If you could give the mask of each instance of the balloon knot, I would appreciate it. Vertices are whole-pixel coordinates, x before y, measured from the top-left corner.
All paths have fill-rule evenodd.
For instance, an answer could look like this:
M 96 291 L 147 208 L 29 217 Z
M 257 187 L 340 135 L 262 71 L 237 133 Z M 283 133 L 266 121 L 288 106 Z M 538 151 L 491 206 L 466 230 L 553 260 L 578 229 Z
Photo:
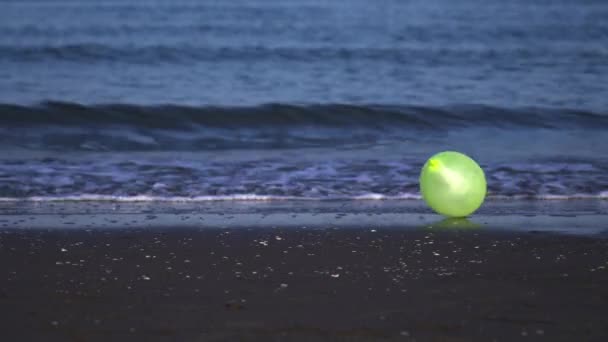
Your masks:
M 429 160 L 429 164 L 428 166 L 430 170 L 434 171 L 438 170 L 441 164 L 442 163 L 438 160 L 433 158 Z

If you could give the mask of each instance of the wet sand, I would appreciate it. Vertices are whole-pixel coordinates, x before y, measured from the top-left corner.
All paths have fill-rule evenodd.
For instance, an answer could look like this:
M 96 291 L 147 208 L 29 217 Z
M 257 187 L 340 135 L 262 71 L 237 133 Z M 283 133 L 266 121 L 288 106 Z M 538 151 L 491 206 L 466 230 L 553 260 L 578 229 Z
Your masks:
M 335 229 L 320 226 L 303 228 L 200 229 L 172 227 L 113 229 L 0 229 L 0 331 L 5 341 L 384 341 L 510 341 L 514 340 L 581 341 L 605 341 L 608 337 L 608 240 L 600 237 L 570 236 L 541 232 L 517 232 L 465 229 L 402 229 L 398 227 Z

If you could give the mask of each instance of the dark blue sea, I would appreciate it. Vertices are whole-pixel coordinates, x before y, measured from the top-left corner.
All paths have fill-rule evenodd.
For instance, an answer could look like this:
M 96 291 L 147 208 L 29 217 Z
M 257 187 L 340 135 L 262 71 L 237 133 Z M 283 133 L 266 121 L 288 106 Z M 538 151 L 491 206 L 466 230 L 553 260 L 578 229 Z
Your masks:
M 477 160 L 486 172 L 490 198 L 566 199 L 577 198 L 608 198 L 608 0 L 365 0 L 91 1 L 48 0 L 44 1 L 2 1 L 0 8 L 0 198 L 5 201 L 30 200 L 199 201 L 261 199 L 419 199 L 418 174 L 428 156 L 443 150 L 460 150 Z

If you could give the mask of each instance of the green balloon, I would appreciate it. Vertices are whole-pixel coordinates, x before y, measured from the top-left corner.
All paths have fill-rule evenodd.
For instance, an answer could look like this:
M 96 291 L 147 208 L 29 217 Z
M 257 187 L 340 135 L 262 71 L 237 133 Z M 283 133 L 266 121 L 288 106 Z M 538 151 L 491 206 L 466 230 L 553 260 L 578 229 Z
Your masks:
M 465 217 L 471 214 L 480 207 L 485 198 L 487 187 L 485 176 L 483 170 L 473 159 L 459 152 L 445 151 L 432 156 L 423 167 L 420 176 L 420 190 L 425 201 L 435 212 L 450 217 Z

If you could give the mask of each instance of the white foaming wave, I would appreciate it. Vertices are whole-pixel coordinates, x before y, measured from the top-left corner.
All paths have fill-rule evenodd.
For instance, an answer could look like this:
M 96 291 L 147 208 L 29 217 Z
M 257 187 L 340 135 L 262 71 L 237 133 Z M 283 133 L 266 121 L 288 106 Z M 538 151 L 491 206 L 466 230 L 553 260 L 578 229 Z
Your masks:
M 403 194 L 391 196 L 374 193 L 370 193 L 362 195 L 349 197 L 345 196 L 312 197 L 290 196 L 258 195 L 254 194 L 219 195 L 215 196 L 195 196 L 191 197 L 183 196 L 156 196 L 144 195 L 126 196 L 85 194 L 81 195 L 57 196 L 35 196 L 18 198 L 16 197 L 0 197 L 0 202 L 17 202 L 21 201 L 32 202 L 57 202 L 82 201 L 119 202 L 202 202 L 225 201 L 312 201 L 335 200 L 417 200 L 423 198 L 417 194 Z
M 579 199 L 608 199 L 608 191 L 604 191 L 597 194 L 584 194 L 562 195 L 550 195 L 552 194 L 544 195 L 539 195 L 539 197 L 537 198 L 548 200 L 556 200 Z
M 604 191 L 597 194 L 571 194 L 567 195 L 551 194 L 522 195 L 490 195 L 485 198 L 496 200 L 516 200 L 520 199 L 543 200 L 568 200 L 591 199 L 599 199 L 603 200 L 608 199 L 608 191 Z
M 306 198 L 283 196 L 273 196 L 249 194 L 237 195 L 205 196 L 196 196 L 192 197 L 180 196 L 172 196 L 170 197 L 162 196 L 137 195 L 133 196 L 102 195 L 85 194 L 83 195 L 61 196 L 34 196 L 21 198 L 7 197 L 0 198 L 0 201 L 5 202 L 25 201 L 36 202 L 56 202 L 79 201 L 123 202 L 199 202 L 222 201 L 269 201 L 292 200 L 301 200 Z
M 293 196 L 282 196 L 247 194 L 221 195 L 213 196 L 194 196 L 190 197 L 184 196 L 161 196 L 139 195 L 132 196 L 102 195 L 91 194 L 60 196 L 4 197 L 0 197 L 0 202 L 77 202 L 81 201 L 98 202 L 205 202 L 232 201 L 311 201 L 344 200 L 361 201 L 370 200 L 421 200 L 422 196 L 417 193 L 404 193 L 396 195 L 386 195 L 375 193 L 361 194 L 363 195 L 351 196 L 309 197 Z M 486 198 L 490 200 L 569 200 L 592 199 L 608 200 L 608 191 L 604 191 L 597 194 L 579 194 L 561 195 L 551 194 L 523 195 L 488 195 Z
M 422 196 L 418 194 L 406 193 L 401 194 L 397 195 L 386 195 L 375 193 L 369 193 L 360 195 L 344 199 L 359 200 L 418 200 L 422 199 Z

